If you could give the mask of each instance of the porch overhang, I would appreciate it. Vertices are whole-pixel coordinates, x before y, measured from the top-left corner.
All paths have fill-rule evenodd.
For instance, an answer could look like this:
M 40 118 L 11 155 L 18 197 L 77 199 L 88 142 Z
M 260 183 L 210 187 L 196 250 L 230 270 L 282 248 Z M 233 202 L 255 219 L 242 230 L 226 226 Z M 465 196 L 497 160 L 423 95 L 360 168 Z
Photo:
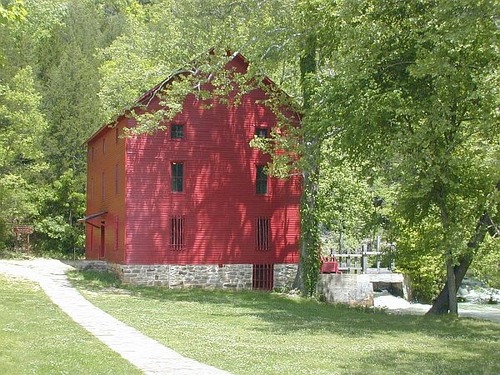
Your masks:
M 82 223 L 88 224 L 95 227 L 99 227 L 99 226 L 92 223 L 89 221 L 105 215 L 109 212 L 107 211 L 102 211 L 100 212 L 94 213 L 86 216 L 83 218 L 77 220 L 77 222 Z

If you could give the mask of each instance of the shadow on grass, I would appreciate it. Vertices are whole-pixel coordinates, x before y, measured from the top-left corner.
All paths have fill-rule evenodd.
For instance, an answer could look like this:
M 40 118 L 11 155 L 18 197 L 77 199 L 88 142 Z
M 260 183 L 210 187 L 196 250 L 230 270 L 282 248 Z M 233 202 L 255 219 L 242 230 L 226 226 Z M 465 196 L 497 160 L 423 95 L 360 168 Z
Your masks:
M 0 249 L 0 259 L 11 260 L 25 260 L 32 259 L 33 255 L 30 253 L 20 251 L 16 251 L 7 249 L 3 248 L 5 249 Z
M 321 303 L 316 300 L 265 292 L 194 289 L 169 289 L 157 287 L 136 287 L 121 285 L 118 279 L 111 274 L 78 270 L 69 275 L 75 285 L 83 290 L 97 291 L 96 298 L 114 309 L 113 313 L 132 317 L 128 323 L 169 346 L 172 341 L 171 336 L 185 338 L 176 350 L 203 361 L 211 361 L 215 354 L 220 358 L 212 363 L 223 368 L 229 363 L 233 365 L 227 369 L 234 373 L 260 373 L 254 369 L 258 365 L 262 373 L 357 374 L 375 373 L 380 374 L 410 373 L 415 374 L 488 374 L 499 373 L 500 367 L 496 360 L 500 347 L 500 324 L 491 322 L 445 317 L 426 317 L 403 315 L 391 315 L 381 311 Z M 112 299 L 106 297 L 124 293 L 131 295 Z M 208 353 L 194 348 L 202 348 L 210 346 Z M 228 352 L 228 345 L 235 349 Z M 310 355 L 315 358 L 308 363 Z M 272 372 L 270 366 L 277 366 Z M 249 352 L 249 358 L 244 357 Z
M 142 287 L 122 285 L 119 279 L 111 273 L 91 271 L 71 271 L 68 276 L 77 287 L 94 291 L 99 290 L 106 293 L 126 292 L 146 300 L 155 300 L 165 302 L 186 302 L 211 305 L 209 315 L 213 318 L 220 316 L 226 318 L 231 315 L 235 317 L 248 316 L 256 317 L 267 324 L 257 329 L 284 335 L 301 331 L 322 333 L 326 332 L 348 337 L 367 337 L 378 334 L 405 333 L 423 333 L 428 336 L 446 339 L 466 340 L 471 343 L 484 340 L 500 342 L 500 325 L 493 322 L 443 316 L 392 315 L 383 311 L 366 308 L 354 308 L 339 304 L 329 304 L 306 298 L 288 296 L 283 294 L 255 291 L 216 290 L 199 288 L 179 289 L 170 289 L 159 287 Z M 234 309 L 222 308 L 228 305 Z
M 121 288 L 121 281 L 117 276 L 113 274 L 108 272 L 104 272 L 89 270 L 81 271 L 76 270 L 67 272 L 68 277 L 74 285 L 83 289 L 94 290 L 100 290 L 114 288 Z

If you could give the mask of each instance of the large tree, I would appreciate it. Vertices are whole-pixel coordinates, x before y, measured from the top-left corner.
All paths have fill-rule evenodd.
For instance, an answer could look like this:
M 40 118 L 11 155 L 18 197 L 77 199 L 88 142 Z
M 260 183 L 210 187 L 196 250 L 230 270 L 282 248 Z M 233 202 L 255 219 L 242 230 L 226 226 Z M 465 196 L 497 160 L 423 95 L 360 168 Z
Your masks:
M 498 3 L 494 1 L 419 1 L 411 2 L 366 0 L 357 2 L 340 1 L 332 20 L 338 36 L 329 48 L 331 69 L 322 78 L 323 83 L 315 98 L 316 110 L 338 133 L 338 143 L 354 162 L 367 162 L 379 168 L 396 189 L 397 204 L 394 211 L 399 219 L 396 223 L 406 228 L 412 228 L 424 248 L 430 246 L 442 257 L 446 273 L 448 300 L 446 306 L 450 313 L 457 314 L 456 291 L 461 280 L 455 278 L 455 267 L 465 255 L 472 258 L 470 243 L 476 236 L 476 229 L 485 213 L 491 218 L 497 214 L 495 205 L 496 193 L 495 187 L 500 178 L 498 163 L 499 134 L 498 129 L 498 27 L 497 23 Z
M 97 49 L 107 46 L 120 32 L 119 21 L 121 9 L 126 7 L 126 2 L 103 1 L 26 0 L 22 9 L 19 0 L 6 9 L 17 14 L 22 10 L 23 22 L 10 22 L 5 25 L 0 24 L 1 55 L 0 74 L 3 83 L 0 92 L 0 153 L 4 156 L 0 165 L 2 194 L 1 199 L 2 213 L 35 223 L 37 247 L 65 252 L 73 249 L 74 245 L 79 247 L 83 233 L 81 226 L 76 225 L 74 215 L 83 215 L 85 180 L 85 155 L 84 140 L 104 121 L 98 106 L 98 94 L 100 83 L 99 67 L 102 61 Z M 74 191 L 68 194 L 66 186 L 70 186 Z M 61 232 L 65 233 L 65 241 L 61 241 Z
M 47 124 L 40 110 L 41 96 L 35 89 L 33 73 L 30 66 L 20 70 L 3 85 L 0 85 L 0 247 L 9 240 L 9 234 L 4 230 L 14 222 L 22 223 L 31 221 L 37 214 L 36 196 L 38 188 L 43 181 L 41 177 L 48 167 L 44 158 L 44 151 L 41 140 Z

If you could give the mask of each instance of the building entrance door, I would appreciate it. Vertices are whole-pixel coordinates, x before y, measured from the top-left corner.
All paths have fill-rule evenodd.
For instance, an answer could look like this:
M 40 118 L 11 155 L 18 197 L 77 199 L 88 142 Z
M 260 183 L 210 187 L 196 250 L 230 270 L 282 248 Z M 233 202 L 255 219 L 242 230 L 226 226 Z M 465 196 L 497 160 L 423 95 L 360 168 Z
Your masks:
M 104 259 L 105 255 L 105 226 L 103 223 L 100 228 L 100 240 L 99 255 L 99 259 Z

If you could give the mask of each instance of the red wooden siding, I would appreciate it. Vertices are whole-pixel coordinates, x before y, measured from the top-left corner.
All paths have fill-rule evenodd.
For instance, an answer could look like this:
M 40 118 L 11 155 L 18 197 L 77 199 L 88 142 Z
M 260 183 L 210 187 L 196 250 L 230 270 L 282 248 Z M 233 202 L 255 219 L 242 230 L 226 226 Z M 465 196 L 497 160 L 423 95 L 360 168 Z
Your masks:
M 98 226 L 87 225 L 86 255 L 91 259 L 98 259 L 102 233 L 99 227 L 104 221 L 105 259 L 112 262 L 127 264 L 259 264 L 298 263 L 300 179 L 296 176 L 284 181 L 269 177 L 267 194 L 256 194 L 257 166 L 267 164 L 269 157 L 250 147 L 249 142 L 256 133 L 256 129 L 270 129 L 275 123 L 275 114 L 257 101 L 266 98 L 262 90 L 254 90 L 243 96 L 241 105 L 234 107 L 214 102 L 212 107 L 203 106 L 192 96 L 186 97 L 183 113 L 174 119 L 173 124 L 183 125 L 183 139 L 172 139 L 170 127 L 151 136 L 140 136 L 116 141 L 115 128 L 103 128 L 88 142 L 89 152 L 88 184 L 99 190 L 104 175 L 106 186 L 104 200 L 98 190 L 88 194 L 87 215 L 103 212 L 107 213 L 88 221 Z M 172 191 L 172 163 L 183 163 L 183 192 Z M 134 121 L 123 116 L 117 121 L 119 131 Z M 268 233 L 258 233 L 258 219 L 267 218 L 263 222 Z M 158 105 L 158 100 L 152 100 L 150 109 Z
M 125 139 L 118 137 L 123 131 L 123 124 L 121 123 L 115 128 L 105 128 L 101 130 L 98 137 L 94 137 L 89 143 L 87 182 L 87 215 L 102 214 L 87 221 L 86 228 L 86 256 L 90 259 L 98 259 L 102 258 L 117 263 L 123 263 L 125 256 L 125 203 Z M 104 234 L 104 241 L 101 240 Z

